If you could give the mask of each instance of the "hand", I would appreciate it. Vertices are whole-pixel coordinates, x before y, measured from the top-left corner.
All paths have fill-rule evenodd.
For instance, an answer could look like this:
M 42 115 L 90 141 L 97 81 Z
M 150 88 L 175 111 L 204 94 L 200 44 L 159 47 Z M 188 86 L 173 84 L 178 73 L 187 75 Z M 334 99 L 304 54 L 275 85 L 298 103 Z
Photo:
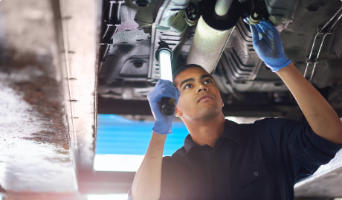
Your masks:
M 180 94 L 180 92 L 174 85 L 171 81 L 159 79 L 155 87 L 152 92 L 149 93 L 147 97 L 154 117 L 155 119 L 155 124 L 153 128 L 153 132 L 160 134 L 168 134 L 172 133 L 172 122 L 175 117 L 175 112 L 173 115 L 167 116 L 163 115 L 160 110 L 160 104 L 161 100 L 163 97 L 167 97 L 175 99 L 175 105 L 177 105 Z
M 259 24 L 255 25 L 250 25 L 250 27 L 253 39 L 253 46 L 258 55 L 270 69 L 274 72 L 276 72 L 282 68 L 290 64 L 291 60 L 286 56 L 284 52 L 282 42 L 279 33 L 275 27 L 268 21 L 262 20 Z

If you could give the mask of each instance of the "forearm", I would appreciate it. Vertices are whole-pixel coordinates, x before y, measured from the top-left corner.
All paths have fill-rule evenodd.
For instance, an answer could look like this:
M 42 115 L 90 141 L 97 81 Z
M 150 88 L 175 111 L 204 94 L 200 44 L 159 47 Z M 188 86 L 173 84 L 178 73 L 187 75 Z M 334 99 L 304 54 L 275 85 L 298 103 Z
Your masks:
M 141 165 L 135 175 L 132 187 L 132 198 L 135 200 L 146 200 L 144 199 L 153 200 L 158 200 L 160 196 L 161 186 L 161 178 L 162 158 L 164 146 L 166 138 L 166 135 L 161 135 L 154 132 L 153 133 L 147 152 Z
M 342 144 L 342 126 L 341 122 L 336 113 L 333 109 L 320 93 L 308 82 L 296 68 L 292 63 L 291 64 L 279 70 L 277 73 L 287 86 L 297 101 L 301 109 L 312 129 L 315 133 L 324 138 L 328 140 L 337 144 Z

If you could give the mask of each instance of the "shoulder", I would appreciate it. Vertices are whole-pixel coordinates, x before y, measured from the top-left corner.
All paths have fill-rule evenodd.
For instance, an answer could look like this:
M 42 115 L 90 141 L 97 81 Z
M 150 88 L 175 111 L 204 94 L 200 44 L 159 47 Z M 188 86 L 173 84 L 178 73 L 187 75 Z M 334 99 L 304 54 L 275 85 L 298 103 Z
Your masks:
M 185 151 L 184 147 L 179 148 L 177 151 L 170 156 L 164 156 L 162 160 L 162 170 L 163 172 L 172 173 L 174 174 L 178 172 L 183 170 L 186 166 L 187 161 L 185 155 Z
M 265 118 L 255 121 L 253 124 L 253 128 L 254 130 L 265 131 L 278 131 L 290 129 L 296 127 L 308 126 L 307 125 L 309 124 L 306 122 L 301 122 L 289 119 L 281 118 Z
M 226 126 L 226 130 L 232 130 L 243 133 L 249 130 L 256 130 L 256 128 L 264 129 L 265 128 L 275 126 L 281 126 L 291 122 L 296 122 L 296 121 L 283 118 L 265 118 L 254 121 L 253 123 L 239 124 L 229 120 L 227 120 L 226 125 L 228 128 Z
M 278 147 L 282 144 L 286 143 L 288 137 L 295 134 L 295 133 L 302 132 L 303 128 L 306 127 L 304 122 L 299 122 L 283 118 L 263 118 L 265 119 L 256 120 L 254 123 L 245 125 L 246 127 L 249 126 L 249 128 L 245 129 L 248 135 L 244 138 L 248 143 L 252 143 L 256 142 L 261 144 L 266 147 L 273 147 L 273 150 Z
M 171 164 L 169 165 L 176 164 L 178 162 L 179 162 L 185 159 L 186 153 L 185 148 L 184 150 L 184 146 L 183 146 L 176 151 L 170 156 L 164 156 L 163 159 L 163 165 L 166 164 Z
M 276 125 L 285 124 L 292 121 L 292 122 L 296 122 L 296 121 L 288 119 L 282 118 L 262 118 L 264 119 L 256 120 L 253 124 L 258 126 L 271 125 Z
M 225 127 L 225 131 L 230 132 L 230 137 L 234 137 L 234 138 L 238 137 L 242 139 L 246 139 L 250 140 L 252 135 L 258 134 L 260 132 L 264 132 L 271 129 L 272 126 L 280 126 L 285 123 L 286 123 L 287 119 L 273 118 L 265 118 L 254 121 L 253 123 L 247 123 L 239 124 L 235 122 L 228 120 L 226 122 Z

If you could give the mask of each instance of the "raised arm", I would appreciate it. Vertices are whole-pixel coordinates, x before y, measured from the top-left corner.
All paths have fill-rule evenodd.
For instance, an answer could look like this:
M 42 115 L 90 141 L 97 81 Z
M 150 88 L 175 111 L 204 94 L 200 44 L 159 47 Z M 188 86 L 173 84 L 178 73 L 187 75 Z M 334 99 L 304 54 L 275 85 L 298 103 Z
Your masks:
M 160 111 L 160 102 L 163 97 L 167 97 L 174 98 L 177 104 L 180 93 L 178 89 L 169 81 L 159 80 L 156 85 L 154 89 L 148 96 L 149 103 L 153 114 L 155 119 L 155 124 L 153 128 L 153 132 L 151 140 L 149 146 L 142 163 L 135 175 L 132 187 L 131 194 L 133 200 L 158 200 L 160 196 L 161 192 L 161 181 L 162 159 L 163 151 L 166 138 L 166 135 L 172 133 L 172 122 L 175 116 L 175 112 L 172 116 L 164 116 Z
M 160 196 L 161 188 L 161 178 L 162 158 L 165 140 L 166 140 L 166 135 L 161 135 L 154 132 L 153 133 L 149 146 L 142 163 L 135 176 L 132 187 L 132 199 L 137 200 L 158 200 Z
M 302 75 L 292 63 L 291 64 L 283 68 L 276 72 L 284 82 L 294 96 L 298 103 L 313 131 L 320 136 L 331 142 L 338 144 L 342 144 L 342 124 L 337 114 L 329 104 L 323 97 Z
M 342 124 L 336 113 L 326 100 L 321 95 L 302 75 L 285 55 L 279 33 L 272 24 L 264 20 L 257 25 L 250 26 L 253 37 L 253 46 L 259 56 L 272 71 L 277 73 L 287 86 L 294 96 L 305 116 L 313 131 L 318 135 L 336 144 L 342 144 Z

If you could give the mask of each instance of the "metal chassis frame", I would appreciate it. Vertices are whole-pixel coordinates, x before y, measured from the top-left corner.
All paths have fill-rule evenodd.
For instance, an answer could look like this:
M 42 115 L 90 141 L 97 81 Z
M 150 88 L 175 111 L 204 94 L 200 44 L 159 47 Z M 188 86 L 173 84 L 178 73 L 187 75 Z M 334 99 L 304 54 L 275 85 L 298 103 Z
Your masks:
M 311 73 L 309 80 L 311 83 L 315 70 L 316 66 L 319 61 L 319 58 L 323 44 L 327 35 L 332 33 L 334 27 L 341 18 L 342 16 L 342 12 L 339 16 L 334 22 L 331 26 L 328 27 L 328 26 L 342 10 L 342 6 L 333 16 L 322 28 L 320 27 L 318 27 L 318 29 L 317 33 L 314 38 L 314 39 L 309 56 L 306 62 L 307 63 L 305 69 L 303 76 L 306 77 L 308 66 L 312 63 L 314 64 Z M 323 34 L 321 43 L 320 43 L 318 51 L 316 56 L 313 56 L 312 54 L 314 50 L 315 45 L 319 35 L 321 35 Z

